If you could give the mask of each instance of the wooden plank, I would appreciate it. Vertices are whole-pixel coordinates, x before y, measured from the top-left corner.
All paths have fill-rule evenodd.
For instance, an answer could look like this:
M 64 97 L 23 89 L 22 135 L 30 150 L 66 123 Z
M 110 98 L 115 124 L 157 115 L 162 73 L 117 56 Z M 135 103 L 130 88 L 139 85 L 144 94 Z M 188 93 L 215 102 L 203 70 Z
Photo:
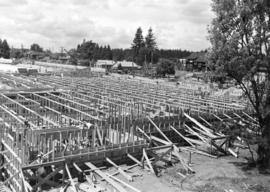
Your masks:
M 79 166 L 74 162 L 73 165 L 75 169 L 79 172 L 83 173 L 83 172 Z
M 213 112 L 212 115 L 222 122 L 223 122 L 223 119 L 222 119 L 215 114 Z
M 212 127 L 212 124 L 211 124 L 202 117 L 200 115 L 199 118 L 205 122 L 208 126 Z
M 153 147 L 150 147 L 146 149 L 147 151 L 150 150 L 158 150 L 170 148 L 174 145 L 172 144 L 168 144 L 170 145 L 165 145 Z
M 185 124 L 184 126 L 188 129 L 190 133 L 196 136 L 200 139 L 201 139 L 201 141 L 208 144 L 207 141 L 208 140 L 201 135 L 193 130 L 187 125 Z
M 134 187 L 119 179 L 113 176 L 108 174 L 107 172 L 106 174 L 107 176 L 113 179 L 122 184 L 136 192 L 141 192 L 141 191 Z
M 228 148 L 228 150 L 231 154 L 237 158 L 238 158 L 238 155 L 230 148 Z
M 70 172 L 67 164 L 65 164 L 65 168 L 67 172 L 71 185 L 74 191 L 75 192 L 77 192 L 77 189 L 73 180 Z
M 64 168 L 62 167 L 58 167 L 58 168 L 54 170 L 56 171 L 54 171 L 49 174 L 44 178 L 41 179 L 43 180 L 41 180 L 34 186 L 33 187 L 34 191 L 35 190 L 40 186 L 45 183 L 46 183 L 46 181 L 53 177 L 55 175 L 61 170 Z
M 94 192 L 96 192 L 105 191 L 105 190 L 99 187 L 95 184 L 93 184 L 93 183 L 89 176 L 84 173 L 84 171 L 82 171 L 80 167 L 74 162 L 73 165 L 78 172 L 83 173 L 89 185 L 88 187 L 91 189 L 87 189 Z M 91 172 L 90 175 L 92 174 Z
M 148 119 L 154 126 L 163 137 L 170 143 L 172 143 L 170 140 L 160 129 L 151 119 L 150 117 L 147 117 Z
M 180 147 L 180 150 L 188 151 L 194 153 L 195 153 L 206 156 L 214 158 L 218 158 L 218 156 L 212 155 L 200 150 L 188 147 Z
M 126 192 L 126 191 L 123 187 L 119 185 L 108 176 L 104 173 L 98 169 L 97 168 L 96 166 L 89 162 L 84 163 L 91 169 L 92 169 L 96 170 L 93 172 L 95 172 L 99 175 L 104 179 L 116 189 L 120 192 Z
M 33 189 L 30 184 L 26 181 L 23 173 L 21 169 L 20 171 L 20 176 L 23 182 L 23 186 L 25 191 L 23 192 L 31 192 Z
M 229 114 L 223 113 L 223 114 L 223 115 L 230 119 L 231 119 L 233 118 L 228 115 Z
M 171 143 L 159 138 L 152 135 L 150 137 L 151 139 L 156 141 L 165 145 L 172 145 L 172 143 Z
M 3 164 L 0 168 L 1 169 L 5 167 L 16 160 L 16 158 L 13 159 Z
M 257 123 L 256 119 L 252 117 L 243 111 L 242 112 L 243 114 L 252 120 L 256 123 Z
M 173 150 L 172 154 L 177 157 L 183 166 L 183 167 L 187 169 L 187 171 L 192 171 L 190 172 L 195 173 L 195 171 L 193 171 L 193 169 L 189 166 L 187 164 L 182 158 L 179 152 L 179 149 L 175 146 L 173 146 Z
M 5 180 L 3 180 L 5 181 L 1 183 L 4 185 L 5 185 L 12 179 L 19 174 L 20 174 L 20 171 L 18 171 L 13 174 L 9 176 L 10 177 Z
M 49 155 L 55 151 L 53 150 L 50 151 L 45 154 L 41 156 L 43 157 L 41 158 L 45 158 Z M 38 163 L 39 158 L 37 158 L 37 159 L 30 163 L 29 165 L 35 165 L 35 163 Z
M 97 125 L 96 128 L 96 130 L 99 141 L 101 146 L 103 145 L 103 139 L 101 134 L 100 129 Z
M 149 159 L 145 150 L 144 148 L 143 151 L 143 155 L 146 160 L 147 164 L 150 169 L 151 172 L 155 174 L 154 170 Z
M 154 159 L 153 163 L 154 164 L 159 161 L 163 161 L 167 163 L 168 162 L 170 161 L 164 158 L 164 157 L 169 154 L 172 150 L 172 148 L 171 148 L 169 149 L 165 152 L 163 152 L 160 154 L 155 153 L 154 151 L 149 151 L 149 153 L 155 157 L 155 161 Z
M 107 190 L 101 187 L 96 184 L 94 184 L 90 178 L 90 176 L 86 175 L 86 179 L 88 183 L 88 187 L 87 191 L 92 192 L 100 192 L 107 191 Z
M 27 107 L 12 99 L 8 97 L 3 94 L 0 93 L 0 97 L 1 96 L 10 101 L 14 103 L 23 108 L 34 115 L 42 119 L 50 124 L 52 124 L 54 126 L 59 126 L 59 124 L 52 121 L 51 120 L 40 115 L 36 112 Z
M 214 134 L 213 136 L 212 130 L 211 130 L 200 123 L 195 119 L 187 114 L 185 112 L 184 115 L 186 117 L 194 123 L 208 134 L 209 136 L 214 137 Z
M 187 139 L 185 138 L 187 137 L 185 137 L 172 126 L 170 126 L 172 130 L 176 132 L 179 136 L 189 143 L 191 146 L 195 147 L 195 145 Z
M 142 167 L 143 166 L 142 163 L 130 154 L 128 152 L 127 157 L 128 157 L 140 166 Z
M 16 154 L 10 146 L 6 143 L 4 139 L 2 139 L 2 143 L 12 155 L 13 156 L 15 157 L 17 161 L 21 164 L 22 162 L 21 158 Z
M 141 129 L 137 126 L 136 129 L 140 132 L 149 140 L 151 140 L 151 138 Z
M 118 169 L 119 173 L 123 175 L 128 181 L 133 181 L 133 180 L 132 176 L 131 176 L 124 172 L 122 168 L 117 165 L 111 160 L 107 157 L 106 158 L 107 163 L 108 162 L 116 168 Z

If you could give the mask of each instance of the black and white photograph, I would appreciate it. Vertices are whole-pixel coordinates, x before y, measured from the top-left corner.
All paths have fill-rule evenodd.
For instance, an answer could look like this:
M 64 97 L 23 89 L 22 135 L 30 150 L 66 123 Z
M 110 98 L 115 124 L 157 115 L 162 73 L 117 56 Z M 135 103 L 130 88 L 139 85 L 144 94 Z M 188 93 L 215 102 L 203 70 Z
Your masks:
M 0 0 L 0 192 L 270 192 L 270 0 Z

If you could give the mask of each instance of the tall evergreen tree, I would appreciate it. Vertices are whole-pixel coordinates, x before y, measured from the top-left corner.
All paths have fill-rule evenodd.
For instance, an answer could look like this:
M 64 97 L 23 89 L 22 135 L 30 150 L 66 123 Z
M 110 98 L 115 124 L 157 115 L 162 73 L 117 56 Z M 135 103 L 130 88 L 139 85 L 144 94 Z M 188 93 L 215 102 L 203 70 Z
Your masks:
M 156 49 L 157 49 L 156 37 L 155 39 L 152 28 L 150 27 L 148 31 L 148 33 L 146 37 L 145 38 L 145 47 L 152 51 Z
M 154 63 L 152 62 L 157 61 L 157 54 L 155 54 L 155 53 L 157 49 L 156 37 L 155 39 L 151 26 L 148 31 L 148 33 L 146 37 L 145 38 L 145 46 L 147 50 L 146 61 L 149 62 Z M 155 59 L 154 57 L 155 55 Z
M 139 27 L 136 32 L 132 45 L 132 49 L 134 53 L 134 54 L 135 59 L 138 55 L 141 48 L 145 47 L 145 44 L 143 36 L 141 27 Z
M 2 45 L 2 40 L 0 38 L 0 57 L 4 57 L 2 56 L 3 52 Z
M 1 46 L 2 48 L 2 57 L 7 59 L 10 58 L 10 48 L 6 40 L 4 39 Z

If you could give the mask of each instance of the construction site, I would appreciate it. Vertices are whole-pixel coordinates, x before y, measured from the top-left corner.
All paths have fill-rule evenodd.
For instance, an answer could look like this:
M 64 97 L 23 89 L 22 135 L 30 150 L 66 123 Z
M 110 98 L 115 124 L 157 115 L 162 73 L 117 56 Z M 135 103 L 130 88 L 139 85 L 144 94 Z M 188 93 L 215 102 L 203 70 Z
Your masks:
M 248 130 L 256 135 L 258 124 L 247 101 L 238 97 L 233 97 L 214 94 L 219 91 L 211 89 L 201 82 L 189 81 L 181 82 L 177 84 L 134 78 L 122 75 L 117 76 L 92 74 L 87 77 L 63 75 L 24 75 L 16 73 L 0 73 L 0 79 L 1 85 L 0 100 L 1 176 L 1 190 L 17 192 L 46 191 L 53 189 L 57 191 L 93 191 L 97 192 L 106 191 L 128 192 L 151 191 L 140 185 L 135 183 L 141 175 L 151 175 L 158 178 L 164 175 L 164 170 L 177 165 L 179 178 L 185 178 L 189 176 L 198 174 L 194 168 L 192 162 L 194 154 L 204 156 L 209 159 L 230 156 L 237 159 L 240 150 L 247 147 L 244 141 L 238 136 L 236 140 L 225 134 L 214 125 L 219 124 L 227 125 L 232 122 L 238 126 L 249 126 Z M 202 96 L 201 92 L 207 89 L 208 94 Z

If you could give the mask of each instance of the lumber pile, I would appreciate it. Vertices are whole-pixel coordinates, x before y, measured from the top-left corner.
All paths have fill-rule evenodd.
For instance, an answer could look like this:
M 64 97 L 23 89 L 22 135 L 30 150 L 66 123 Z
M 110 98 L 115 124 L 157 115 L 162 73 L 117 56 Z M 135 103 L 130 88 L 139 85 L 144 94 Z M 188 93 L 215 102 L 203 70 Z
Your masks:
M 180 147 L 181 150 L 199 154 L 215 158 L 219 157 L 218 156 L 230 154 L 236 157 L 238 157 L 238 152 L 234 150 L 235 146 L 239 146 L 239 143 L 233 142 L 231 139 L 231 137 L 226 135 L 221 132 L 214 131 L 214 130 L 204 125 L 186 113 L 184 113 L 184 115 L 187 119 L 189 123 L 186 122 L 184 125 L 184 129 L 182 129 L 185 133 L 181 133 L 178 131 L 172 126 L 170 126 L 173 131 L 186 142 L 189 146 L 185 147 Z M 206 124 L 211 125 L 205 119 Z M 240 137 L 239 140 L 243 143 Z M 241 146 L 245 147 L 244 145 Z

